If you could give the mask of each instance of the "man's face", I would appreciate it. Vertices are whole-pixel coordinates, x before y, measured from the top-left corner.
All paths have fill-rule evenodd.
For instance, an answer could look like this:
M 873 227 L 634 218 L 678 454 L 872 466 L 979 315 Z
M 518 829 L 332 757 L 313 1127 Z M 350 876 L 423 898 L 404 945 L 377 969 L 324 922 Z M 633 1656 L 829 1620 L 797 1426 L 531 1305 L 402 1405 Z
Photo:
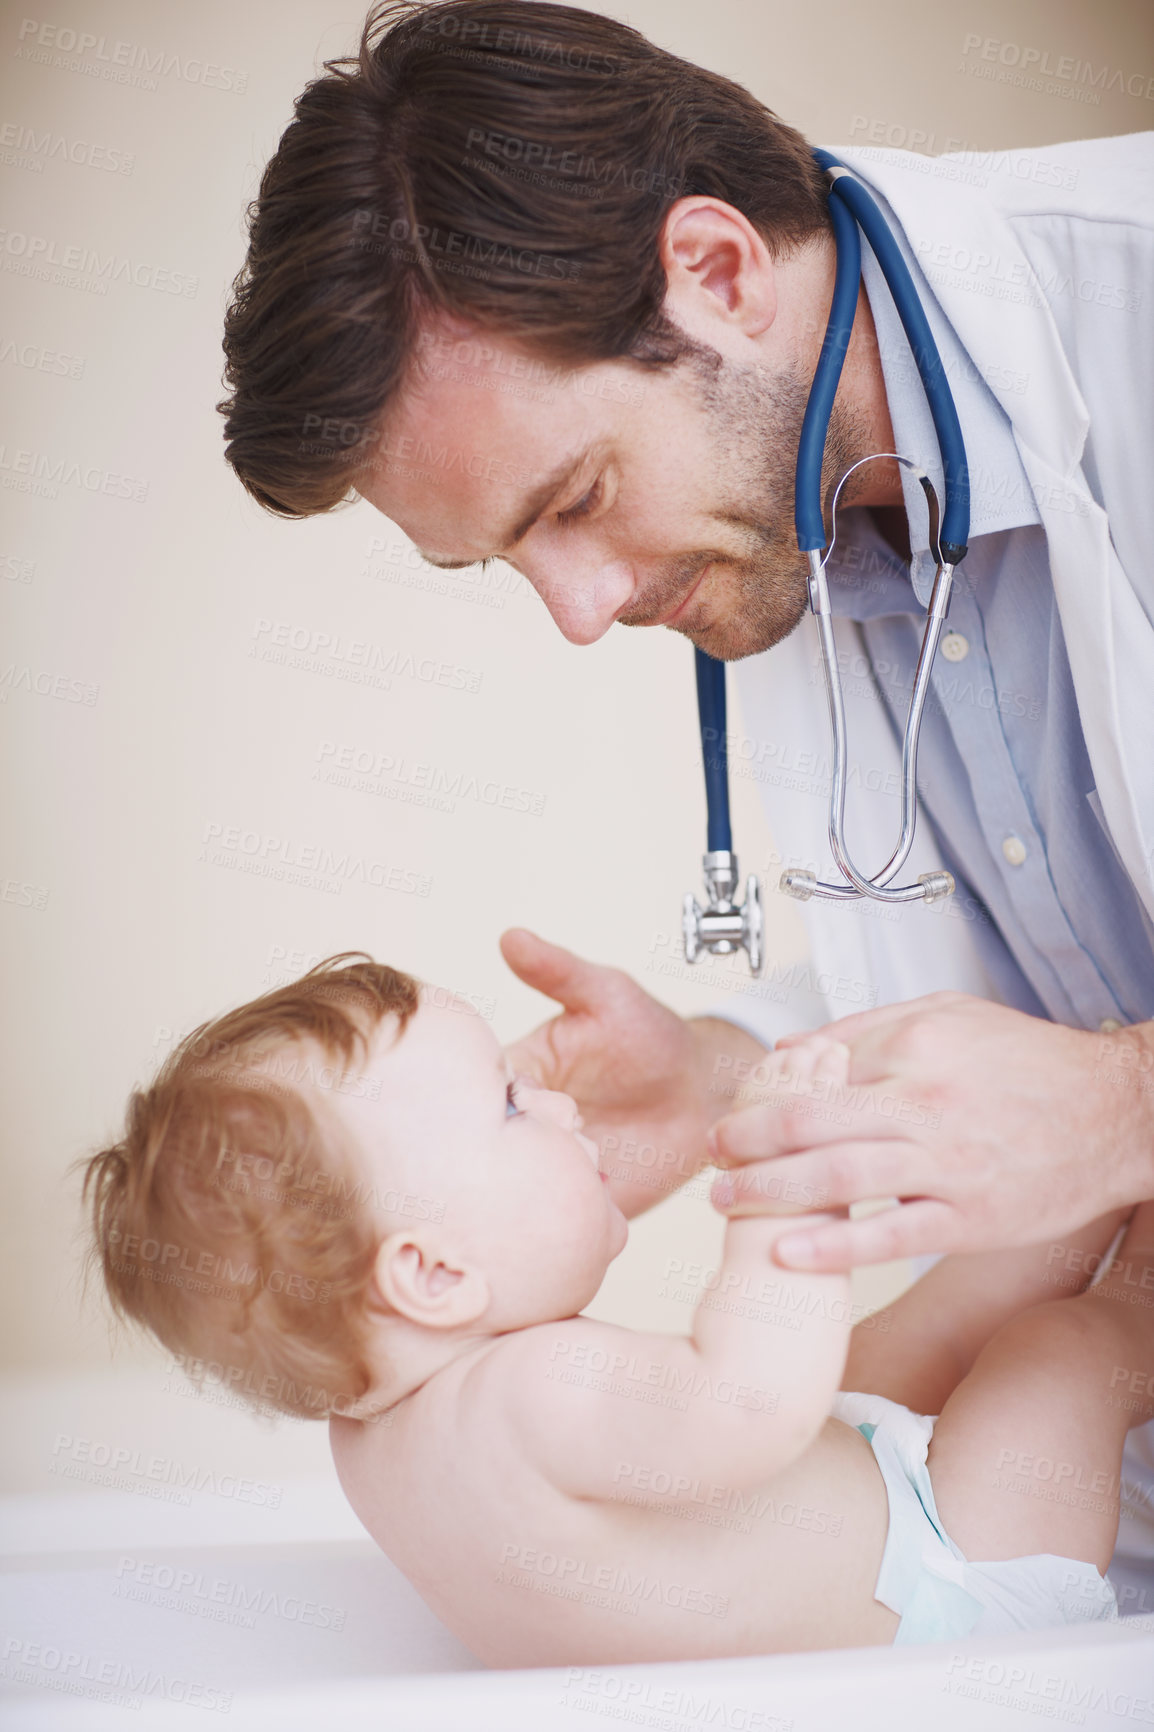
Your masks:
M 565 371 L 516 341 L 443 320 L 424 327 L 406 388 L 383 422 L 372 465 L 358 480 L 358 490 L 404 531 L 431 563 L 465 565 L 500 556 L 530 582 L 569 642 L 592 644 L 616 621 L 631 626 L 666 625 L 716 657 L 733 660 L 761 651 L 792 632 L 807 606 L 806 563 L 797 548 L 792 516 L 796 451 L 809 380 L 795 365 L 773 370 L 700 349 L 672 367 L 648 368 L 621 359 Z M 850 462 L 845 428 L 834 417 L 826 465 L 836 475 Z

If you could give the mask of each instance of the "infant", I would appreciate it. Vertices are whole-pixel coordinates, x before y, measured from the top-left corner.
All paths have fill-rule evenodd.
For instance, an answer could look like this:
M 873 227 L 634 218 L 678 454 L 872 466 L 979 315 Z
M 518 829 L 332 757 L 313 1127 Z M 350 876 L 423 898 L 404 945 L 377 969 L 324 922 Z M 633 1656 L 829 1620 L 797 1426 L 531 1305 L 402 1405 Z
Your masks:
M 358 1518 L 445 1624 L 483 1661 L 499 1667 L 640 1662 L 934 1640 L 1118 1616 L 1104 1571 L 1115 1544 L 1124 1434 L 1154 1412 L 1154 1313 L 1131 1296 L 1154 1285 L 1154 1204 L 1137 1208 L 1116 1256 L 1101 1260 L 1125 1217 L 1105 1217 L 1068 1241 L 1103 1277 L 1082 1294 L 1051 1285 L 1052 1248 L 945 1259 L 890 1308 L 852 1329 L 848 1276 L 788 1271 L 773 1263 L 773 1242 L 792 1220 L 763 1216 L 728 1221 L 721 1270 L 704 1285 L 688 1337 L 626 1329 L 582 1315 L 627 1239 L 627 1224 L 572 1098 L 514 1075 L 489 1025 L 462 1002 L 357 954 L 343 956 L 194 1032 L 131 1103 L 124 1138 L 87 1161 L 85 1181 L 99 1265 L 118 1314 L 143 1324 L 188 1365 L 223 1379 L 259 1408 L 328 1419 L 336 1471 Z M 775 1058 L 781 1088 L 827 1095 L 847 1080 L 847 1048 L 818 1035 Z

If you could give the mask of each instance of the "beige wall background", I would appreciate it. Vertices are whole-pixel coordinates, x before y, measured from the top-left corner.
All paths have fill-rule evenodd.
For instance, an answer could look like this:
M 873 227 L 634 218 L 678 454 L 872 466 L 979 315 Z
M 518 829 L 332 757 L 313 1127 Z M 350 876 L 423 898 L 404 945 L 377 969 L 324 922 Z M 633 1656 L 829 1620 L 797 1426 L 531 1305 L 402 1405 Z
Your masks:
M 589 956 L 623 966 L 685 1014 L 702 1011 L 717 995 L 686 970 L 661 975 L 684 889 L 697 886 L 703 812 L 689 644 L 666 633 L 615 632 L 589 650 L 568 647 L 523 582 L 505 569 L 444 575 L 420 566 L 397 529 L 364 505 L 300 525 L 271 520 L 246 499 L 224 464 L 218 415 L 221 310 L 244 253 L 243 212 L 305 81 L 356 41 L 361 12 L 336 0 L 202 0 L 196 8 L 131 0 L 87 0 L 48 10 L 29 20 L 18 6 L 0 12 L 0 158 L 5 210 L 0 247 L 0 451 L 3 791 L 0 926 L 6 1005 L 0 1063 L 5 1113 L 1 1363 L 15 1414 L 8 1484 L 40 1485 L 51 1419 L 133 1410 L 142 1432 L 161 1422 L 163 1357 L 145 1344 L 111 1346 L 102 1304 L 80 1302 L 77 1188 L 65 1166 L 116 1133 L 128 1092 L 190 1026 L 339 950 L 358 947 L 473 998 L 503 1041 L 517 1037 L 549 1009 L 503 969 L 495 942 L 504 925 L 527 924 Z M 1150 0 L 881 0 L 800 7 L 771 0 L 633 0 L 622 16 L 669 48 L 739 80 L 819 143 L 873 142 L 927 151 L 1006 148 L 1145 129 L 1154 124 L 1154 46 Z M 709 1256 L 720 1231 L 700 1188 L 642 1221 L 597 1301 L 602 1315 L 679 1330 L 687 1319 L 660 1291 L 669 1255 Z M 451 690 L 400 673 L 384 690 L 260 659 L 276 624 L 457 664 L 478 676 L 478 690 Z M 734 778 L 735 825 L 743 866 L 765 878 L 772 954 L 789 961 L 805 954 L 799 919 L 775 891 L 772 850 L 750 781 Z M 466 792 L 443 810 L 404 798 L 419 768 L 511 789 L 539 811 L 507 809 Z M 243 868 L 316 847 L 366 870 L 331 868 L 322 887 L 295 886 Z M 334 785 L 319 774 L 340 746 L 392 759 L 378 793 Z M 232 865 L 218 851 L 230 827 L 247 837 Z

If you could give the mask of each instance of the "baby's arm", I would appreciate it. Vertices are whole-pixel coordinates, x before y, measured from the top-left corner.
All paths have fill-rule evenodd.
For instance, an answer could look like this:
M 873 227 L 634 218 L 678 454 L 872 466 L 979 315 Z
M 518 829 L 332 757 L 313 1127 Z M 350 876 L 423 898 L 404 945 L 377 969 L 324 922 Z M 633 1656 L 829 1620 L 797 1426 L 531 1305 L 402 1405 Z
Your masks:
M 841 1387 L 883 1395 L 920 1413 L 937 1414 L 991 1337 L 1013 1316 L 1041 1302 L 1075 1295 L 1085 1288 L 1130 1212 L 1126 1208 L 1101 1217 L 1062 1239 L 1014 1250 L 946 1256 L 889 1306 L 854 1328 Z
M 575 1496 L 610 1500 L 626 1468 L 652 1468 L 653 1500 L 668 1498 L 670 1484 L 707 1475 L 736 1487 L 764 1480 L 799 1458 L 827 1420 L 844 1369 L 851 1315 L 848 1275 L 786 1271 L 770 1255 L 777 1236 L 796 1227 L 796 1216 L 733 1218 L 727 1225 L 721 1269 L 705 1275 L 690 1338 L 638 1333 L 581 1317 L 531 1328 L 506 1339 L 485 1370 L 504 1423 L 554 1484 Z M 844 1064 L 844 1046 L 833 1056 L 818 1046 L 808 1060 L 818 1076 Z

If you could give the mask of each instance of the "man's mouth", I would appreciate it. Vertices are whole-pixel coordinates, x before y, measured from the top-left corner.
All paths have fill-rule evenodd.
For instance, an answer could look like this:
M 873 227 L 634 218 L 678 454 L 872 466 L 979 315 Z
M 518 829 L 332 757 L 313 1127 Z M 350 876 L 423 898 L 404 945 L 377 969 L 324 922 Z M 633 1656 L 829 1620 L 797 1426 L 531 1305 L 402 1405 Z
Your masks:
M 682 615 L 697 592 L 710 568 L 712 562 L 707 562 L 690 590 L 674 608 L 659 618 L 650 623 L 656 626 L 666 626 L 675 623 Z

